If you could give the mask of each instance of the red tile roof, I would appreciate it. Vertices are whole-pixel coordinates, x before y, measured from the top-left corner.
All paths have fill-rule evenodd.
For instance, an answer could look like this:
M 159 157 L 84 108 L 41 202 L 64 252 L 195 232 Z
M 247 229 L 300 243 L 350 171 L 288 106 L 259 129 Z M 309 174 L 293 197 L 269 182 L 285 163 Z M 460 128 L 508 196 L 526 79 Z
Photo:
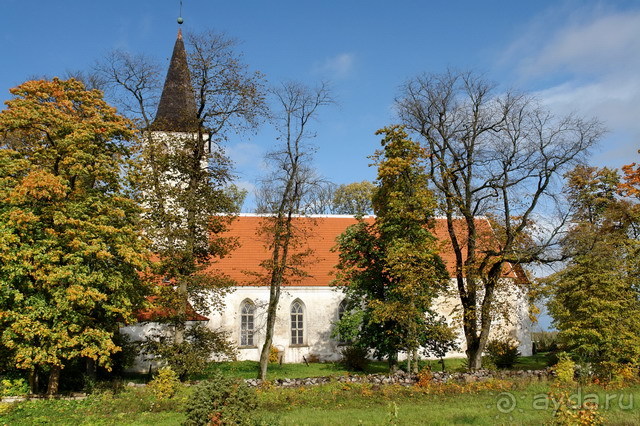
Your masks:
M 349 226 L 358 222 L 355 218 L 348 216 L 325 216 L 321 217 L 295 217 L 296 226 L 304 231 L 308 237 L 302 246 L 296 251 L 303 251 L 310 248 L 314 252 L 310 257 L 311 261 L 304 269 L 310 275 L 302 279 L 296 285 L 315 286 L 327 286 L 334 278 L 334 268 L 338 261 L 338 253 L 330 251 L 336 244 L 336 238 Z M 240 246 L 224 258 L 212 264 L 211 268 L 229 276 L 240 285 L 257 285 L 255 274 L 264 273 L 264 269 L 260 268 L 260 263 L 271 257 L 265 243 L 266 239 L 259 231 L 266 217 L 243 215 L 233 221 L 226 235 L 237 237 Z M 446 264 L 450 274 L 455 274 L 455 256 L 451 246 L 445 219 L 436 219 L 433 233 L 441 242 L 440 256 Z M 479 236 L 486 241 L 491 240 L 493 233 L 488 220 L 479 218 L 476 222 Z M 506 277 L 517 278 L 513 267 L 504 273 Z M 374 219 L 370 217 L 364 220 L 372 221 Z M 459 226 L 463 226 L 462 220 Z
M 157 298 L 154 295 L 147 298 L 151 305 L 151 307 L 136 312 L 136 317 L 139 322 L 145 322 L 162 320 L 172 315 L 175 315 L 175 310 L 153 305 Z M 187 307 L 186 311 L 187 321 L 208 321 L 209 318 L 199 314 L 193 308 L 190 303 L 187 303 Z

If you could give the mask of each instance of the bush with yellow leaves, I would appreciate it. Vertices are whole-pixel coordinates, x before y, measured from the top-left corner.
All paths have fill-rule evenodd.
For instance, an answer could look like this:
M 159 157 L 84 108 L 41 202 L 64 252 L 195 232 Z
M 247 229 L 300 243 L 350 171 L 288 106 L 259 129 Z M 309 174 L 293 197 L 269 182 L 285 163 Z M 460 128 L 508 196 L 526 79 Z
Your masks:
M 175 395 L 181 384 L 177 374 L 169 367 L 162 367 L 157 373 L 153 380 L 148 383 L 148 388 L 160 399 L 170 398 Z
M 572 360 L 568 354 L 563 352 L 563 353 L 558 354 L 558 360 L 557 364 L 552 368 L 555 373 L 557 382 L 560 384 L 565 384 L 567 385 L 575 383 L 574 382 L 576 363 Z

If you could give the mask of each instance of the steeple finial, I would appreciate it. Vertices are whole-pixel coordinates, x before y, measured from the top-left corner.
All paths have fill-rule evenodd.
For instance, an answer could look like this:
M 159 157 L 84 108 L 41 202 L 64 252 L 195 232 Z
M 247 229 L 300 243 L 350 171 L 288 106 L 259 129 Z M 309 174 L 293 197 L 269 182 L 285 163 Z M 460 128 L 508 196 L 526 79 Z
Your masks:
M 180 10 L 179 17 L 177 19 L 177 23 L 180 25 L 182 25 L 184 21 L 182 17 L 182 0 L 180 0 Z

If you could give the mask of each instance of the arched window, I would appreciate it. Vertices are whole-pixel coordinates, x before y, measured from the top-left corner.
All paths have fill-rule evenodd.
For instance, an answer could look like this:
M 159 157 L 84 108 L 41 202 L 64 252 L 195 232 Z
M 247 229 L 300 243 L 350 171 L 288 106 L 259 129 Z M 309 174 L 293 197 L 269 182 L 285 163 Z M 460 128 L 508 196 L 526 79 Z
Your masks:
M 247 300 L 242 303 L 241 308 L 241 319 L 240 342 L 240 346 L 254 346 L 255 318 L 255 306 L 252 302 Z
M 303 306 L 301 302 L 296 300 L 291 306 L 291 345 L 302 345 L 304 342 L 304 319 Z

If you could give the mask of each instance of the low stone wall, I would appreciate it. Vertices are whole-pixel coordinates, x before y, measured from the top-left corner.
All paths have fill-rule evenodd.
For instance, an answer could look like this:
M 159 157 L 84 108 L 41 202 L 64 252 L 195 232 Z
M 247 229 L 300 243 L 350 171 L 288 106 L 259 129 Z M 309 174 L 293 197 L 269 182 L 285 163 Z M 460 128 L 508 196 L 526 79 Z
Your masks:
M 297 387 L 321 385 L 332 382 L 345 383 L 367 383 L 380 385 L 395 384 L 406 386 L 414 385 L 418 380 L 418 375 L 401 372 L 391 375 L 381 374 L 334 376 L 288 379 L 278 379 L 267 382 L 271 385 L 279 387 Z M 503 370 L 499 371 L 487 370 L 481 370 L 474 372 L 432 372 L 432 381 L 436 383 L 466 383 L 479 382 L 494 379 L 510 379 L 530 381 L 545 381 L 553 376 L 551 368 L 544 370 Z M 0 402 L 19 402 L 29 399 L 48 399 L 49 397 L 31 395 L 27 397 L 8 397 L 0 398 Z M 75 393 L 68 396 L 56 396 L 55 399 L 86 399 L 86 393 Z M 246 384 L 251 387 L 257 387 L 262 385 L 262 381 L 258 379 L 245 379 Z M 128 382 L 127 387 L 143 387 L 147 384 Z
M 0 403 L 10 403 L 23 402 L 29 400 L 48 400 L 52 399 L 61 400 L 83 400 L 87 398 L 87 394 L 79 392 L 74 392 L 69 395 L 56 395 L 52 396 L 40 395 L 16 396 L 7 396 L 0 398 Z
M 269 382 L 271 385 L 279 387 L 296 387 L 320 385 L 332 382 L 345 383 L 397 384 L 408 386 L 415 384 L 418 380 L 418 376 L 414 374 L 410 374 L 401 372 L 392 375 L 378 374 L 322 377 L 291 379 L 277 379 Z M 474 372 L 432 372 L 432 381 L 436 383 L 445 383 L 449 382 L 460 383 L 468 383 L 484 381 L 491 379 L 512 379 L 534 381 L 544 381 L 552 376 L 551 370 L 505 370 L 499 371 L 485 370 L 481 370 Z M 256 387 L 262 385 L 262 381 L 258 379 L 248 379 L 244 381 L 251 387 Z

